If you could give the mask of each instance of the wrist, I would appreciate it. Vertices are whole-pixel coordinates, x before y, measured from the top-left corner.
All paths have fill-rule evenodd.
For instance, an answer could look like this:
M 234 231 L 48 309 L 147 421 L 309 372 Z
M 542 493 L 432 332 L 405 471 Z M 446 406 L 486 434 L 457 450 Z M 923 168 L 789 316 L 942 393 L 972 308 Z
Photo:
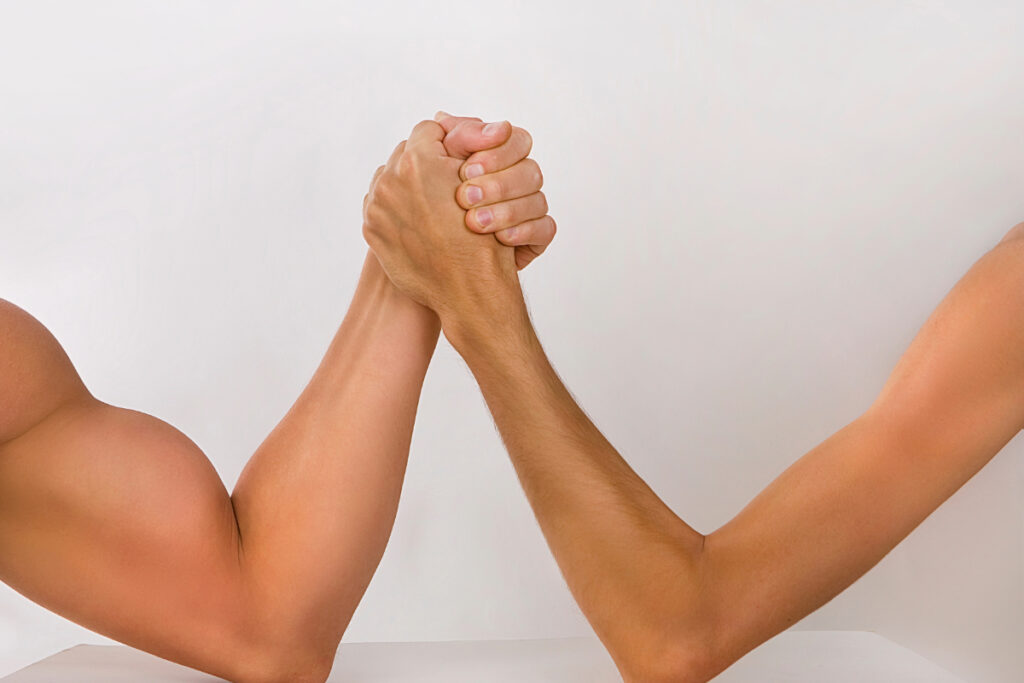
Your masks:
M 536 338 L 522 293 L 516 281 L 515 286 L 496 295 L 480 299 L 475 306 L 454 307 L 440 312 L 441 326 L 446 338 L 471 366 L 476 359 L 495 359 L 505 355 L 521 353 L 523 349 L 534 343 Z
M 400 291 L 390 280 L 372 251 L 368 251 L 353 300 L 353 308 L 359 308 L 369 317 L 386 319 L 393 324 L 436 340 L 440 330 L 440 322 L 437 315 L 429 308 L 418 303 Z

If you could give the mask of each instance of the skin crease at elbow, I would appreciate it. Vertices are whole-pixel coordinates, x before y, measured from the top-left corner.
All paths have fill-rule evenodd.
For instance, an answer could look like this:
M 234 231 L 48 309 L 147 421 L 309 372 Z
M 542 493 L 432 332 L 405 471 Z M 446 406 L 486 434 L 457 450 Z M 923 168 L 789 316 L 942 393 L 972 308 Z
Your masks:
M 152 416 L 105 403 L 91 394 L 54 337 L 26 311 L 0 299 L 0 572 L 0 579 L 32 600 L 95 631 L 173 661 L 237 682 L 325 681 L 339 642 L 381 558 L 394 522 L 423 378 L 441 332 L 460 353 L 480 387 L 522 486 L 566 583 L 627 682 L 707 682 L 746 653 L 828 602 L 872 567 L 990 460 L 1024 425 L 1024 285 L 1024 223 L 982 255 L 932 312 L 869 407 L 791 465 L 721 528 L 705 535 L 681 520 L 636 473 L 579 407 L 544 353 L 524 301 L 518 273 L 543 253 L 556 235 L 528 131 L 514 125 L 441 113 L 417 124 L 374 174 L 364 200 L 362 234 L 370 247 L 349 308 L 304 391 L 252 456 L 230 495 L 202 451 L 179 431 Z

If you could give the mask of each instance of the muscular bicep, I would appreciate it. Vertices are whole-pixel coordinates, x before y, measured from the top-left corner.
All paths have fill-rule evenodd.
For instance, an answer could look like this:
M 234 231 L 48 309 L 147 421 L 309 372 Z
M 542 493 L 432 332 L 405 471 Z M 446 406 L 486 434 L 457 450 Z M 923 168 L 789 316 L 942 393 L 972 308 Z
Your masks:
M 0 579 L 36 602 L 94 630 L 170 659 L 212 666 L 237 644 L 245 641 L 252 621 L 240 564 L 237 522 L 227 491 L 206 455 L 178 429 L 149 415 L 108 405 L 89 395 L 60 345 L 38 321 L 11 304 L 0 301 L 0 502 Z
M 111 406 L 89 398 L 67 403 L 24 434 L 0 447 L 0 579 L 36 602 L 80 624 L 134 646 L 178 661 L 217 662 L 218 652 L 245 641 L 249 612 L 241 573 L 236 519 L 225 487 L 203 452 L 182 433 L 150 415 Z
M 63 403 L 87 395 L 86 389 L 65 352 L 57 341 L 43 325 L 29 314 L 8 301 L 0 299 L 0 443 L 10 441 L 33 427 Z

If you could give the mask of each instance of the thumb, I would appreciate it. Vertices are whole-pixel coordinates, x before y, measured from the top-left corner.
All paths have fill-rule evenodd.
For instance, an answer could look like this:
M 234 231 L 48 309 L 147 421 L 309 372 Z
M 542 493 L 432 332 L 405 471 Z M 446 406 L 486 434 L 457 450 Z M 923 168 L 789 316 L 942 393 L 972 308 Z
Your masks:
M 449 156 L 459 159 L 465 159 L 475 152 L 496 147 L 504 143 L 511 137 L 512 125 L 507 121 L 487 123 L 475 120 L 464 120 L 455 125 L 444 138 L 444 146 Z

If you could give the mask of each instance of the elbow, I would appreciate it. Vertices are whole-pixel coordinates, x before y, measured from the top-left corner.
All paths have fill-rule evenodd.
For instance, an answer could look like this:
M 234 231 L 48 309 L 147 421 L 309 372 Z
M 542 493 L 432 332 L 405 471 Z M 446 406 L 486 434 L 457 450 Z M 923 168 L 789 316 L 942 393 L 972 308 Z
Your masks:
M 633 630 L 627 642 L 609 643 L 609 649 L 625 683 L 705 683 L 713 678 L 729 665 L 720 654 L 722 650 L 718 645 L 712 620 L 705 610 L 695 610 L 683 619 L 664 619 Z
M 333 659 L 328 661 L 317 659 L 303 659 L 292 656 L 271 659 L 264 655 L 253 661 L 232 663 L 226 679 L 235 683 L 326 683 L 333 664 Z
M 671 589 L 658 591 L 658 600 L 648 603 L 642 625 L 628 629 L 626 639 L 608 645 L 625 683 L 706 683 L 723 671 L 731 663 L 724 653 L 724 633 L 720 624 L 722 615 L 716 600 L 705 538 L 701 539 L 700 549 L 692 561 L 691 571 L 694 581 L 680 592 Z
M 337 643 L 333 647 L 280 642 L 269 646 L 265 640 L 258 643 L 249 643 L 231 653 L 230 660 L 224 663 L 221 671 L 215 673 L 234 683 L 326 683 L 334 663 Z
M 625 683 L 707 683 L 722 670 L 715 666 L 709 650 L 691 640 L 681 640 L 676 643 L 661 647 L 644 655 L 626 659 L 619 664 L 619 669 Z

